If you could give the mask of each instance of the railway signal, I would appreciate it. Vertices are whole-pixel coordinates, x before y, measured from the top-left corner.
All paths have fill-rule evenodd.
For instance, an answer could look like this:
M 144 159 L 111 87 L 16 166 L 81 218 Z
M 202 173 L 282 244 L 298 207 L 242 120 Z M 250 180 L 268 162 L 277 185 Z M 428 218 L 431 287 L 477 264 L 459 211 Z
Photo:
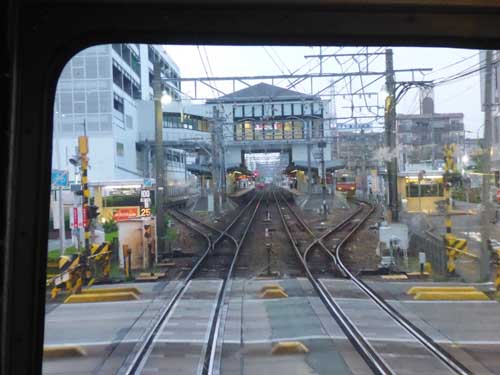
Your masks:
M 454 155 L 456 147 L 455 143 L 450 145 L 445 145 L 443 150 L 445 165 L 445 172 L 443 176 L 443 184 L 445 203 L 445 221 L 446 233 L 444 236 L 444 244 L 448 259 L 447 268 L 449 275 L 454 274 L 456 267 L 455 261 L 458 256 L 467 254 L 467 240 L 465 239 L 458 238 L 452 234 L 451 203 L 451 189 L 456 186 L 460 185 L 462 182 L 462 176 L 457 172 Z

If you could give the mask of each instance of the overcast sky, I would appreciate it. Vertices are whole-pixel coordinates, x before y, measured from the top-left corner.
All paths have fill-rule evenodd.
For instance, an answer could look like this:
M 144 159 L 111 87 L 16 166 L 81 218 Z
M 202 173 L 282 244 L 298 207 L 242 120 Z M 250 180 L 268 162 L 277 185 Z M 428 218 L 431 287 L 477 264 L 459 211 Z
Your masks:
M 319 73 L 319 59 L 305 59 L 304 55 L 319 54 L 319 47 L 271 47 L 185 46 L 165 46 L 166 50 L 180 68 L 182 77 L 273 75 L 289 74 L 290 72 L 305 73 Z M 434 48 L 418 48 L 394 47 L 394 69 L 421 68 L 432 68 L 433 72 L 423 76 L 417 73 L 414 78 L 421 80 L 439 80 L 470 69 L 477 68 L 479 63 L 478 50 Z M 434 91 L 436 113 L 463 112 L 466 130 L 471 131 L 466 137 L 475 137 L 479 128 L 483 122 L 483 114 L 480 110 L 480 95 L 479 72 L 458 80 L 437 86 Z M 359 65 L 366 70 L 366 59 L 361 57 L 357 63 L 348 58 L 331 58 L 323 62 L 323 72 L 359 72 Z M 410 90 L 396 109 L 398 113 L 419 113 L 418 90 Z M 351 80 L 345 79 L 335 85 L 335 92 L 346 92 L 351 86 L 354 91 L 362 86 L 359 77 Z M 352 110 L 345 108 L 351 106 L 351 99 L 337 97 L 336 107 L 338 116 L 349 115 Z M 339 47 L 323 47 L 323 53 L 351 53 L 366 50 L 361 47 L 347 47 L 339 50 Z M 384 56 L 370 58 L 369 71 L 383 71 L 385 67 Z M 353 105 L 362 105 L 366 102 L 370 105 L 377 105 L 376 96 L 355 96 Z M 313 94 L 328 85 L 331 79 L 324 79 L 313 81 Z M 292 89 L 311 94 L 311 83 L 307 81 Z M 380 92 L 384 80 L 380 80 L 367 88 L 366 92 Z M 217 83 L 216 88 L 227 93 L 233 92 L 231 84 Z M 215 92 L 209 89 L 198 86 L 198 95 L 214 96 Z M 194 94 L 193 86 L 183 82 L 183 92 L 190 95 Z M 411 76 L 405 73 L 401 73 L 396 76 L 397 80 L 411 80 Z M 291 83 L 287 80 L 273 82 L 285 88 Z M 366 75 L 363 79 L 364 86 L 375 78 Z M 384 51 L 375 47 L 370 47 L 369 52 Z M 366 110 L 362 113 L 354 112 L 358 115 L 368 114 Z M 235 88 L 240 89 L 246 87 L 242 84 Z M 254 81 L 250 84 L 256 84 L 260 81 Z

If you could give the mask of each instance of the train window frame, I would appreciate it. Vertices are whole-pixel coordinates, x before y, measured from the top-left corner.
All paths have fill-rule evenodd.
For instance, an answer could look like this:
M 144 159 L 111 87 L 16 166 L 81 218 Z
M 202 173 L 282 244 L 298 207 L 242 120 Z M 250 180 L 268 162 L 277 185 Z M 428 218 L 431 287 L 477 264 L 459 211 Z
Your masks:
M 5 122 L 5 136 L 1 138 L 2 166 L 2 216 L 1 237 L 2 295 L 0 337 L 0 372 L 4 374 L 35 374 L 41 372 L 44 320 L 46 246 L 49 204 L 53 106 L 57 81 L 65 64 L 73 55 L 87 47 L 100 44 L 143 42 L 147 43 L 246 44 L 354 44 L 362 40 L 367 44 L 493 48 L 499 49 L 500 8 L 491 0 L 445 2 L 441 1 L 418 0 L 334 0 L 312 4 L 300 1 L 295 4 L 264 2 L 218 0 L 203 3 L 199 1 L 158 0 L 147 3 L 138 0 L 97 2 L 23 0 L 9 0 L 1 5 L 6 22 L 3 26 L 6 42 L 2 49 L 8 57 L 2 62 L 4 70 L 1 81 L 8 94 L 8 100 L 0 104 Z M 282 32 L 298 21 L 307 25 L 287 34 Z M 212 22 L 213 17 L 222 15 L 233 22 Z

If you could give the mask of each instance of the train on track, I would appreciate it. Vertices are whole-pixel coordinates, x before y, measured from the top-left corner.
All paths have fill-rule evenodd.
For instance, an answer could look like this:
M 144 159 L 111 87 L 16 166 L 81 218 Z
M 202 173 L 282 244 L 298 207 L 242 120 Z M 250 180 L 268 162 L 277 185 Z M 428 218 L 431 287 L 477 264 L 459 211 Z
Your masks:
M 357 186 L 355 176 L 353 172 L 348 170 L 339 170 L 335 172 L 334 177 L 335 181 L 336 191 L 344 193 L 351 197 L 355 194 Z

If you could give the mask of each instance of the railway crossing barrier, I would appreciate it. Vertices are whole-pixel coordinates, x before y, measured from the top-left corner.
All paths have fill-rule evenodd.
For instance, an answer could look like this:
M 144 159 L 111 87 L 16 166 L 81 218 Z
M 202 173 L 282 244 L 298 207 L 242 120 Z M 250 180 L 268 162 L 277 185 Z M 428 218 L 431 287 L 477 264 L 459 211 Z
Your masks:
M 492 254 L 492 258 L 491 263 L 495 266 L 494 277 L 494 284 L 498 294 L 500 294 L 500 242 L 495 240 L 491 240 L 489 241 Z
M 450 275 L 454 274 L 456 269 L 456 260 L 459 255 L 467 255 L 473 257 L 475 255 L 468 253 L 467 248 L 467 239 L 458 238 L 451 233 L 446 233 L 444 236 L 445 247 L 448 259 L 447 264 L 447 270 Z
M 89 268 L 83 266 L 81 254 L 64 255 L 59 258 L 58 263 L 59 273 L 47 281 L 47 286 L 52 286 L 51 296 L 54 300 L 60 292 L 65 289 L 72 294 L 78 294 L 82 292 L 83 280 L 87 278 L 84 272 L 90 274 L 88 286 L 93 284 L 98 274 L 102 274 L 103 279 L 109 278 L 110 272 L 110 267 L 111 253 L 109 243 L 105 242 L 101 244 L 95 244 L 90 248 L 91 252 L 87 260 Z

